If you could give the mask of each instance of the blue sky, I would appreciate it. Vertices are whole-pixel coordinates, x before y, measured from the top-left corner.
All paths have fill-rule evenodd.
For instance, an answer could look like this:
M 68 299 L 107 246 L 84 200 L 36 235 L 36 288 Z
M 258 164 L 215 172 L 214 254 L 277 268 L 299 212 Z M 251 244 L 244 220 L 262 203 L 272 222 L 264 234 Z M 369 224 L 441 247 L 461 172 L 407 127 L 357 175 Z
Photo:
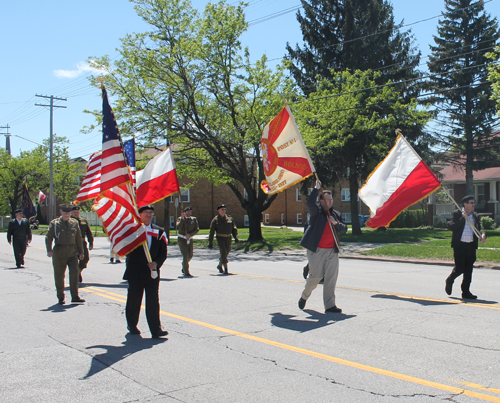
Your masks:
M 0 7 L 1 22 L 0 27 L 0 53 L 3 57 L 0 66 L 0 126 L 10 125 L 12 155 L 19 155 L 20 150 L 30 150 L 49 137 L 49 110 L 34 103 L 47 104 L 49 100 L 34 96 L 37 94 L 67 98 L 66 102 L 60 101 L 55 104 L 68 107 L 54 110 L 54 133 L 70 140 L 70 156 L 87 158 L 94 152 L 101 149 L 101 135 L 98 130 L 83 136 L 79 130 L 93 122 L 92 117 L 82 112 L 86 109 L 93 110 L 101 108 L 100 91 L 89 86 L 87 78 L 90 73 L 85 62 L 89 57 L 107 55 L 116 57 L 120 41 L 127 33 L 142 32 L 149 28 L 136 14 L 129 0 L 89 0 L 83 1 L 53 0 L 44 1 L 28 0 L 24 1 L 3 1 Z M 303 41 L 295 16 L 296 11 L 259 23 L 259 19 L 300 5 L 300 0 L 248 0 L 247 19 L 252 25 L 242 38 L 243 46 L 248 46 L 253 60 L 265 53 L 270 60 L 284 57 L 286 42 L 294 45 Z M 437 23 L 444 6 L 444 0 L 392 0 L 396 22 L 404 21 L 412 31 L 423 56 L 421 62 L 426 63 L 432 37 L 436 32 Z M 488 0 L 484 8 L 494 17 L 500 16 L 500 0 Z M 207 0 L 192 0 L 192 4 L 201 10 Z M 5 148 L 5 136 L 0 136 L 0 146 Z M 0 133 L 5 133 L 7 129 L 0 129 Z

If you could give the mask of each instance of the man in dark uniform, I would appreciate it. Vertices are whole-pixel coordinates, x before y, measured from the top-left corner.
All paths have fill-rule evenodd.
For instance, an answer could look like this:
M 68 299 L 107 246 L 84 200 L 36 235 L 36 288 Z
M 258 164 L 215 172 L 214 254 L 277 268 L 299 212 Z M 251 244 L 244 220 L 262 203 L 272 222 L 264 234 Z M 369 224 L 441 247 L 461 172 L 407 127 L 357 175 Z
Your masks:
M 94 240 L 90 225 L 87 219 L 83 217 L 80 217 L 79 211 L 80 207 L 75 204 L 72 208 L 71 217 L 78 221 L 82 237 L 83 243 L 84 255 L 84 259 L 79 261 L 79 282 L 82 283 L 82 272 L 87 266 L 89 259 L 89 250 L 93 250 L 93 244 Z M 86 240 L 88 240 L 88 248 L 87 245 Z
M 192 208 L 187 206 L 177 221 L 178 239 L 178 244 L 183 257 L 182 266 L 182 273 L 187 277 L 192 277 L 189 271 L 189 263 L 193 256 L 193 238 L 199 231 L 199 226 L 196 217 L 191 216 Z
M 149 249 L 152 261 L 153 262 L 149 263 L 143 245 L 135 249 L 126 256 L 126 270 L 123 277 L 129 284 L 125 311 L 128 329 L 131 334 L 141 334 L 140 330 L 137 328 L 144 291 L 146 295 L 146 318 L 153 338 L 157 338 L 168 335 L 168 332 L 162 329 L 160 321 L 159 289 L 160 275 L 159 270 L 167 257 L 167 244 L 166 235 L 162 228 L 151 223 L 154 213 L 154 206 L 150 205 L 146 205 L 139 208 L 140 217 L 146 228 Z
M 28 244 L 31 242 L 32 238 L 31 227 L 30 229 L 29 221 L 25 218 L 23 218 L 23 214 L 21 209 L 15 209 L 15 218 L 9 222 L 7 236 L 8 241 L 13 247 L 17 269 L 24 265 L 24 258 Z
M 47 253 L 48 257 L 52 258 L 55 282 L 59 304 L 65 304 L 64 283 L 66 268 L 69 267 L 70 290 L 73 303 L 78 302 L 85 302 L 85 300 L 79 297 L 79 275 L 78 260 L 84 259 L 82 237 L 78 221 L 70 217 L 73 205 L 69 204 L 60 204 L 60 210 L 61 216 L 51 221 L 45 240 Z M 55 242 L 54 248 L 51 247 L 54 240 Z
M 218 205 L 218 215 L 214 217 L 212 221 L 211 221 L 209 237 L 209 248 L 213 249 L 213 239 L 215 233 L 220 252 L 220 256 L 219 263 L 217 267 L 220 273 L 228 274 L 228 255 L 231 250 L 231 236 L 234 236 L 235 242 L 239 243 L 237 228 L 233 218 L 225 213 L 227 210 L 225 204 Z
M 474 211 L 475 205 L 475 201 L 474 196 L 469 195 L 462 198 L 463 208 L 454 212 L 448 224 L 448 229 L 453 231 L 451 245 L 454 251 L 454 256 L 455 266 L 445 282 L 445 290 L 448 295 L 451 295 L 454 280 L 463 273 L 463 278 L 461 287 L 463 299 L 477 299 L 477 296 L 470 293 L 470 286 L 472 278 L 473 265 L 476 260 L 476 250 L 478 247 L 478 239 L 484 244 L 486 243 L 486 234 L 482 231 L 480 220 L 478 214 Z M 479 238 L 470 223 L 472 223 L 481 237 Z

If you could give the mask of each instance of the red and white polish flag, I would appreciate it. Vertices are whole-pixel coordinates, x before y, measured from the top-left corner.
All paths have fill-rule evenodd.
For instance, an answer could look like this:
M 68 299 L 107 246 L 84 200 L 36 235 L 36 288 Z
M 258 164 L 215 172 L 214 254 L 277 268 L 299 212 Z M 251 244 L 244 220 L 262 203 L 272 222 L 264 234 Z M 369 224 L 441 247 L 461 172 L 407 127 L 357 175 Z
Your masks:
M 370 219 L 367 223 L 368 227 L 375 228 L 387 226 L 405 209 L 423 199 L 441 187 L 441 182 L 415 151 L 403 136 L 399 135 L 394 146 L 386 157 L 375 169 L 370 175 L 358 194 L 360 198 L 370 209 Z

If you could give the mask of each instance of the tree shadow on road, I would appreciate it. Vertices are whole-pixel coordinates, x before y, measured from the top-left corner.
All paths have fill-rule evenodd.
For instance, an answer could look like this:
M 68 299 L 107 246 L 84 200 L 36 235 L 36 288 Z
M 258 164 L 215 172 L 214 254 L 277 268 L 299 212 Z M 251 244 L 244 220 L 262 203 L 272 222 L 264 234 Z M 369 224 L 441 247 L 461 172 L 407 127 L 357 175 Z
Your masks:
M 326 314 L 311 310 L 302 310 L 309 315 L 306 319 L 295 319 L 298 315 L 291 315 L 283 314 L 278 312 L 269 314 L 272 316 L 271 322 L 274 326 L 303 333 L 323 327 L 334 324 L 337 322 L 355 317 L 357 315 L 333 314 Z
M 139 351 L 150 349 L 154 346 L 162 343 L 168 340 L 167 338 L 151 339 L 144 339 L 139 335 L 126 334 L 124 343 L 123 341 L 120 346 L 106 345 L 97 345 L 86 347 L 86 349 L 103 349 L 106 351 L 100 354 L 93 355 L 91 365 L 87 373 L 81 380 L 87 379 L 103 370 L 113 366 L 113 365 Z

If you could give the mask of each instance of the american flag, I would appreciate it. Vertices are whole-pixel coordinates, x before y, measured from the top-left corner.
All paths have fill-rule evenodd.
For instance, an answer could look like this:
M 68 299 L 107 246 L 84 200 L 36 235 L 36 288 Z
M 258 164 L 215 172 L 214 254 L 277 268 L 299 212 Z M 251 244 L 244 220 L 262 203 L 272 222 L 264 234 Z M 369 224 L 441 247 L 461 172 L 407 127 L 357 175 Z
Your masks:
M 112 251 L 121 257 L 126 255 L 139 246 L 147 242 L 145 227 L 137 219 L 131 211 L 116 202 L 105 197 L 99 197 L 94 201 L 93 209 L 102 221 L 105 229 L 112 245 Z
M 136 178 L 136 172 L 135 149 L 135 139 L 132 139 L 127 141 L 123 143 L 126 160 L 126 161 L 130 169 L 131 177 L 131 181 L 133 185 L 133 186 L 135 190 Z
M 101 190 L 101 170 L 102 152 L 100 151 L 93 154 L 90 158 L 87 164 L 87 171 L 76 199 L 77 202 L 82 202 L 96 197 L 100 194 Z
M 116 120 L 113 112 L 109 104 L 106 90 L 103 86 L 102 90 L 103 94 L 103 136 L 102 151 L 101 174 L 101 193 L 113 187 L 130 182 L 130 177 L 122 147 L 122 143 Z

